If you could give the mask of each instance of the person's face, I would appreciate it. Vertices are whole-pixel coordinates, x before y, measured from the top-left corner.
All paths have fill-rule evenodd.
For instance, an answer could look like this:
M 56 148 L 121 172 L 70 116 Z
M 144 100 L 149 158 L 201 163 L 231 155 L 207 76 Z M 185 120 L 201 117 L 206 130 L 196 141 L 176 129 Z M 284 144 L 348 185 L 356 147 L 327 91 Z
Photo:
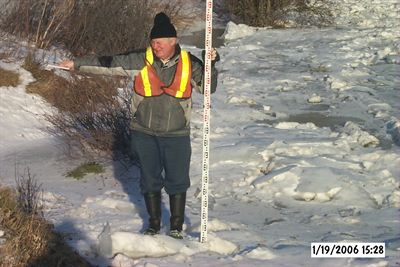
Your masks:
M 172 57 L 175 51 L 175 48 L 177 40 L 176 38 L 155 38 L 157 39 L 153 39 L 149 42 L 155 55 L 159 58 L 163 60 L 166 60 Z

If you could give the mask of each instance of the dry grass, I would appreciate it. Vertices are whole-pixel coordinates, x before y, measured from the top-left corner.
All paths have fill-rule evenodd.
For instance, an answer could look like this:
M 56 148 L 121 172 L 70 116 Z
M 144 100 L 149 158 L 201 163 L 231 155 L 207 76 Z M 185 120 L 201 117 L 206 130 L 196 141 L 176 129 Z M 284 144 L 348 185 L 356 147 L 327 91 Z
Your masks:
M 9 86 L 14 87 L 18 86 L 19 82 L 19 74 L 13 71 L 6 70 L 2 68 L 0 68 L 0 87 L 4 86 L 8 87 Z
M 59 266 L 70 267 L 85 267 L 91 265 L 65 244 L 61 236 L 53 231 L 53 226 L 46 222 L 42 216 L 25 212 L 16 200 L 17 198 L 15 191 L 9 188 L 0 187 L 0 228 L 6 232 L 6 241 L 4 245 L 0 246 L 0 267 L 7 267 L 11 266 L 16 267 L 36 266 L 47 267 Z
M 55 75 L 53 72 L 46 70 L 42 69 L 38 63 L 33 59 L 33 55 L 29 54 L 25 59 L 25 61 L 22 67 L 33 74 L 31 75 L 37 80 L 27 85 L 26 89 L 28 93 L 32 93 L 40 95 L 48 101 L 49 103 L 54 104 L 54 84 L 65 79 Z

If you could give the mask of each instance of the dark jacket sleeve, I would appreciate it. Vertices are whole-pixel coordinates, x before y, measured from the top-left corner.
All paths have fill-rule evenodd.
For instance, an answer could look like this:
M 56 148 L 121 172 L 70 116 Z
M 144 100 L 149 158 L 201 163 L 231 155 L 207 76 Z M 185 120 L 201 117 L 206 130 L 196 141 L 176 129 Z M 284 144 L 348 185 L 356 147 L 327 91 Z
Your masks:
M 78 71 L 81 66 L 91 66 L 111 68 L 121 67 L 125 70 L 139 70 L 143 68 L 144 64 L 145 54 L 145 50 L 139 50 L 128 53 L 119 55 L 111 56 L 91 56 L 74 59 L 74 66 Z
M 192 85 L 194 89 L 200 93 L 204 93 L 204 65 L 202 61 L 198 58 L 192 55 L 191 54 L 192 68 Z M 217 85 L 218 72 L 216 68 L 215 67 L 215 62 L 212 62 L 211 73 L 211 93 L 213 93 L 216 91 Z

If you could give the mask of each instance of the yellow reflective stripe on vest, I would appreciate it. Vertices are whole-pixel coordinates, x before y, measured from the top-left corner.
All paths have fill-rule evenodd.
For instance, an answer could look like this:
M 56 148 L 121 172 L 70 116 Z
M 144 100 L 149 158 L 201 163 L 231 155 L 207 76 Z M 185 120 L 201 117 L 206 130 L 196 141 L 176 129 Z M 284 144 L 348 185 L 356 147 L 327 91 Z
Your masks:
M 151 86 L 148 75 L 148 69 L 146 65 L 140 72 L 143 83 L 145 96 L 151 96 L 152 94 L 151 90 Z
M 152 49 L 153 48 L 149 47 L 146 50 L 146 60 L 152 65 L 154 61 L 154 59 Z
M 140 72 L 143 83 L 145 96 L 152 96 L 151 86 L 148 74 L 148 71 L 147 62 L 146 65 Z M 151 47 L 148 47 L 146 51 L 146 60 L 150 65 L 153 64 L 154 60 L 153 53 Z
M 185 91 L 189 76 L 189 56 L 187 51 L 183 51 L 182 49 L 181 53 L 182 65 L 182 72 L 181 76 L 180 87 L 176 94 L 177 99 L 178 98 L 182 98 L 183 94 Z

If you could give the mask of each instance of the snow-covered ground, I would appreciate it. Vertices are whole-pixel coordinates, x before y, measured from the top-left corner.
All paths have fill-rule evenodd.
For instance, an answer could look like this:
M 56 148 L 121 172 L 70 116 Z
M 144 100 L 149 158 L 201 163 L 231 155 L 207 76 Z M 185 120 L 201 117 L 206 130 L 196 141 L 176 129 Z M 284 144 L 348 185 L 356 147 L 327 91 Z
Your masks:
M 188 193 L 184 241 L 178 241 L 164 235 L 168 228 L 168 200 L 164 198 L 162 235 L 154 237 L 143 236 L 140 232 L 147 218 L 143 201 L 138 188 L 139 173 L 136 167 L 127 168 L 116 162 L 104 162 L 108 168 L 102 175 L 90 175 L 79 181 L 66 177 L 65 173 L 86 160 L 80 159 L 71 160 L 65 155 L 60 142 L 42 130 L 49 126 L 40 116 L 52 108 L 40 98 L 24 92 L 26 84 L 33 80 L 31 75 L 16 63 L 0 61 L 0 67 L 17 70 L 21 75 L 21 84 L 15 88 L 0 88 L 0 184 L 14 184 L 15 168 L 22 174 L 27 167 L 43 185 L 48 218 L 55 224 L 56 229 L 69 234 L 69 243 L 92 262 L 100 266 L 369 266 L 398 266 L 400 250 L 400 66 L 399 2 L 390 0 L 341 0 L 340 27 L 280 30 L 258 29 L 229 23 L 226 34 L 226 45 L 220 48 L 221 60 L 216 66 L 220 70 L 218 91 L 212 97 L 210 181 L 209 241 L 204 244 L 199 243 L 202 136 L 202 96 L 196 94 L 194 101 L 192 128 L 192 159 L 191 172 L 192 186 Z M 386 259 L 310 259 L 310 242 L 341 242 L 386 242 Z M 201 53 L 196 47 L 184 46 L 196 54 Z

